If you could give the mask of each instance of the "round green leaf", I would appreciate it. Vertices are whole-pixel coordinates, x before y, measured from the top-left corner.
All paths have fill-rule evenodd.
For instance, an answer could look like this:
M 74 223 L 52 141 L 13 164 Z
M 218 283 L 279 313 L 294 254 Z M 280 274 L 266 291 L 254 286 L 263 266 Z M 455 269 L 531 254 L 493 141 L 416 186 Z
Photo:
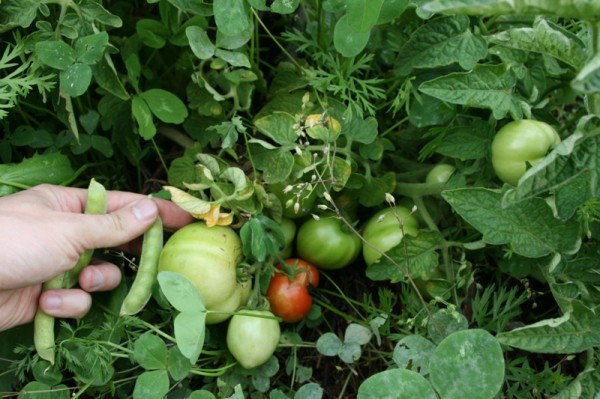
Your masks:
M 162 369 L 166 368 L 167 362 L 167 348 L 165 343 L 162 339 L 150 332 L 146 332 L 137 339 L 134 344 L 134 350 L 133 357 L 136 362 L 146 370 L 157 369 Z
M 416 398 L 423 399 L 436 399 L 437 397 L 429 382 L 422 376 L 416 372 L 404 369 L 391 369 L 373 375 L 365 380 L 360 386 L 357 397 L 359 399 L 368 399 L 372 398 L 385 399 L 412 399 Z
M 339 19 L 334 28 L 334 45 L 337 51 L 345 57 L 353 57 L 359 54 L 365 47 L 369 40 L 370 35 L 370 31 L 359 31 L 349 24 L 348 17 L 345 15 Z
M 64 70 L 66 69 L 75 62 L 75 51 L 66 43 L 62 41 L 42 41 L 35 44 L 35 53 L 43 63 L 55 69 Z
M 501 347 L 497 340 L 489 332 L 479 329 L 472 329 L 455 332 L 442 340 L 431 356 L 430 368 L 431 382 L 443 399 L 491 399 L 497 394 L 503 384 L 505 366 Z
M 169 379 L 166 370 L 155 370 L 153 371 L 147 371 L 139 375 L 136 382 L 133 394 L 134 399 L 140 398 L 149 399 L 161 399 L 165 397 L 169 389 Z
M 468 327 L 468 322 L 464 315 L 455 310 L 447 309 L 440 309 L 431 316 L 428 325 L 428 332 L 431 339 L 434 343 L 439 343 L 446 337 L 455 332 L 462 330 L 466 330 Z
M 65 93 L 72 97 L 76 97 L 85 93 L 91 83 L 92 75 L 92 70 L 89 65 L 81 63 L 74 63 L 65 70 L 60 72 L 60 86 Z
M 151 111 L 157 118 L 166 123 L 173 123 L 178 124 L 183 122 L 188 115 L 187 107 L 185 105 L 176 95 L 168 91 L 161 89 L 151 89 L 139 94 L 146 102 Z

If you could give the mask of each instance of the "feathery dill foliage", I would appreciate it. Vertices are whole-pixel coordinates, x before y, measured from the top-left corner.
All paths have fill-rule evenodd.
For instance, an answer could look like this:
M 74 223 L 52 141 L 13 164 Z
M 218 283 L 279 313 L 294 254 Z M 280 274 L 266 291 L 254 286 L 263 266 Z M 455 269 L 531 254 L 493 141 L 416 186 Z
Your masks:
M 28 56 L 25 51 L 24 45 L 19 37 L 15 37 L 17 44 L 6 44 L 0 60 L 0 120 L 8 115 L 8 110 L 16 105 L 20 97 L 25 97 L 32 89 L 37 88 L 42 97 L 54 87 L 54 74 L 43 74 L 41 70 L 37 68 L 37 64 L 32 60 L 32 56 Z
M 362 114 L 375 115 L 377 109 L 376 105 L 386 98 L 386 92 L 380 86 L 384 80 L 370 76 L 374 70 L 372 64 L 374 58 L 373 54 L 365 53 L 357 57 L 350 59 L 345 58 L 333 49 L 322 49 L 312 34 L 308 35 L 295 30 L 281 34 L 285 40 L 295 46 L 296 53 L 307 55 L 305 61 L 310 66 L 302 69 L 309 84 L 317 90 L 324 93 L 328 92 L 346 103 L 354 114 Z M 311 60 L 315 63 L 310 64 Z

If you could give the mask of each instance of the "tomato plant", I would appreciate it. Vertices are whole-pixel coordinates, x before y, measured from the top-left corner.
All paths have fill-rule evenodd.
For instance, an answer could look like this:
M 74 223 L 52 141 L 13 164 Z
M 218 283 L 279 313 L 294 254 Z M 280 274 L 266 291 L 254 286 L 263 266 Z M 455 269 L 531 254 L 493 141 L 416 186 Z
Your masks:
M 204 222 L 196 222 L 176 231 L 166 242 L 159 258 L 159 271 L 170 271 L 180 273 L 193 282 L 205 301 L 206 308 L 210 310 L 217 310 L 230 300 L 232 296 L 240 289 L 237 279 L 237 266 L 242 259 L 242 251 L 240 238 L 234 230 L 229 227 L 221 226 L 208 227 Z
M 551 126 L 544 122 L 535 120 L 516 120 L 508 123 L 501 128 L 494 138 L 491 149 L 492 159 L 492 164 L 497 175 L 501 180 L 512 185 L 516 185 L 525 172 L 529 165 L 533 165 L 542 160 L 553 147 L 560 143 L 560 138 L 556 131 Z
M 234 315 L 229 322 L 227 330 L 226 340 L 228 349 L 241 366 L 247 369 L 256 367 L 264 363 L 272 356 L 276 349 L 280 338 L 281 332 L 279 323 L 271 312 L 263 310 L 244 310 L 243 313 Z
M 339 269 L 347 266 L 353 262 L 360 252 L 361 246 L 361 241 L 359 237 L 351 231 L 347 230 L 342 221 L 334 215 L 327 214 L 315 219 L 310 219 L 304 222 L 300 227 L 297 234 L 296 248 L 299 256 L 309 262 L 322 269 Z
M 309 263 L 301 259 L 286 259 L 286 265 L 277 265 L 280 271 L 276 271 L 274 275 L 270 280 L 266 295 L 271 307 L 272 312 L 286 322 L 293 323 L 299 321 L 304 318 L 309 311 L 312 305 L 312 298 L 309 291 L 309 287 L 317 288 L 319 281 L 319 273 L 318 269 Z
M 371 265 L 381 257 L 381 253 L 385 252 L 398 245 L 406 233 L 415 237 L 418 234 L 419 224 L 416 218 L 409 209 L 401 206 L 393 208 L 386 208 L 378 212 L 371 216 L 364 226 L 362 233 L 366 242 L 363 246 L 363 256 L 367 265 Z

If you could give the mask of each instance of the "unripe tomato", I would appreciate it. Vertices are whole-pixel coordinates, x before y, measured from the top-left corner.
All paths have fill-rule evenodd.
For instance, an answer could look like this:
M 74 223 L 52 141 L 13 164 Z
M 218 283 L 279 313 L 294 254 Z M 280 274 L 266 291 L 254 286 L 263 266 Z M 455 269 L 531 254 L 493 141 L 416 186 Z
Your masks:
M 256 367 L 266 362 L 273 354 L 279 342 L 281 332 L 279 323 L 271 312 L 258 310 L 244 310 L 243 314 L 237 314 L 232 317 L 229 323 L 227 331 L 226 341 L 228 349 L 241 366 L 247 369 Z
M 426 176 L 425 183 L 439 183 L 443 184 L 447 182 L 452 174 L 456 171 L 454 166 L 447 164 L 441 163 L 436 165 L 430 170 Z
M 239 286 L 237 282 L 237 266 L 243 257 L 241 241 L 237 233 L 229 227 L 221 226 L 207 227 L 204 222 L 195 222 L 180 229 L 168 239 L 160 255 L 158 270 L 176 272 L 182 274 L 193 283 L 200 293 L 204 300 L 206 308 L 210 310 L 216 309 L 228 300 Z
M 296 245 L 298 256 L 321 269 L 339 269 L 349 265 L 354 261 L 360 252 L 362 242 L 358 236 L 351 231 L 345 229 L 341 221 L 335 215 L 324 215 L 317 219 L 312 218 L 303 223 L 298 230 Z
M 368 243 L 363 245 L 363 256 L 367 266 L 375 263 L 381 256 L 380 251 L 384 253 L 396 246 L 402 241 L 404 234 L 408 234 L 414 236 L 418 235 L 419 224 L 417 219 L 408 208 L 398 206 L 395 208 L 386 208 L 374 214 L 366 223 L 363 230 L 363 237 Z M 399 217 L 402 221 L 402 226 L 398 219 Z M 376 247 L 379 251 L 372 247 Z
M 494 138 L 491 149 L 492 160 L 492 164 L 496 174 L 502 181 L 512 185 L 517 185 L 519 180 L 526 171 L 528 163 L 532 165 L 541 161 L 551 149 L 560 143 L 560 138 L 555 130 L 549 125 L 541 121 L 529 120 L 520 120 L 510 122 L 500 129 Z
M 250 279 L 238 285 L 230 297 L 220 304 L 215 306 L 211 310 L 224 313 L 207 313 L 205 323 L 208 324 L 215 324 L 220 323 L 230 318 L 232 313 L 237 310 L 246 303 L 250 295 L 252 285 Z
M 297 227 L 294 221 L 287 218 L 283 218 L 280 225 L 284 235 L 284 248 L 280 251 L 279 255 L 283 258 L 288 258 L 292 255 L 293 249 L 293 243 L 296 233 Z

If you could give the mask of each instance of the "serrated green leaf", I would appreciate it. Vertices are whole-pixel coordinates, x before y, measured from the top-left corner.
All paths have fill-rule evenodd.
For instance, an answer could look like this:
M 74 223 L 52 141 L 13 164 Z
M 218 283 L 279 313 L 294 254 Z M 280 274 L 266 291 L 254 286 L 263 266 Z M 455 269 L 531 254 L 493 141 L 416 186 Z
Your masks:
M 427 13 L 438 13 L 479 15 L 524 14 L 538 15 L 542 14 L 568 18 L 593 19 L 600 15 L 600 3 L 593 0 L 571 0 L 567 1 L 547 0 L 533 0 L 525 1 L 503 0 L 435 0 L 423 2 L 420 7 L 421 11 Z
M 343 134 L 354 141 L 365 144 L 371 144 L 377 138 L 378 130 L 378 123 L 376 118 L 372 117 L 368 117 L 364 119 L 360 116 L 354 116 L 347 125 L 344 126 L 343 130 Z
M 501 207 L 503 193 L 484 188 L 464 188 L 453 190 L 447 190 L 442 193 L 443 198 L 452 206 L 457 213 L 476 229 L 483 234 L 483 241 L 489 244 L 496 245 L 508 244 L 515 253 L 527 257 L 535 258 L 554 253 L 570 254 L 577 251 L 581 243 L 579 232 L 579 224 L 575 221 L 562 222 L 553 216 L 553 212 L 549 205 L 542 198 L 530 198 L 506 208 Z
M 596 93 L 600 91 L 600 53 L 598 53 L 587 62 L 581 69 L 571 84 L 574 89 L 584 93 Z
M 578 37 L 543 18 L 537 18 L 532 28 L 515 28 L 506 30 L 495 34 L 488 37 L 488 40 L 492 43 L 528 52 L 536 52 L 551 56 L 577 69 L 581 68 L 587 59 L 586 50 L 583 43 Z
M 564 220 L 569 218 L 573 215 L 577 208 L 591 198 L 597 196 L 600 176 L 600 120 L 596 117 L 587 117 L 581 119 L 576 131 L 564 140 L 549 154 L 540 162 L 529 169 L 522 178 L 518 186 L 507 191 L 503 199 L 503 204 L 508 205 L 534 197 L 540 196 L 547 192 L 554 191 L 558 216 Z
M 503 344 L 533 352 L 567 354 L 581 352 L 591 348 L 600 346 L 600 319 L 598 315 L 599 307 L 591 309 L 577 301 L 572 301 L 572 310 L 557 318 L 544 320 L 527 326 L 498 334 L 498 340 Z
M 439 247 L 441 238 L 438 233 L 430 231 L 421 231 L 417 237 L 409 235 L 405 235 L 401 243 L 385 253 L 395 262 L 393 262 L 383 255 L 379 261 L 368 266 L 366 272 L 367 277 L 374 281 L 387 280 L 393 282 L 406 281 L 406 275 L 410 265 L 410 274 L 413 279 L 421 277 L 429 276 L 431 272 L 439 263 L 439 255 L 437 251 Z
M 494 131 L 488 123 L 484 123 L 475 121 L 468 125 L 451 127 L 445 134 L 441 135 L 439 139 L 434 139 L 434 151 L 442 155 L 463 160 L 485 158 L 489 151 Z
M 508 113 L 515 119 L 521 119 L 527 105 L 523 100 L 513 93 L 517 80 L 513 72 L 502 65 L 478 65 L 472 71 L 463 73 L 452 73 L 424 82 L 419 86 L 419 90 L 443 101 L 478 108 L 490 109 L 496 119 L 503 119 Z
M 26 28 L 30 26 L 36 18 L 39 6 L 39 0 L 3 0 L 0 9 L 0 32 L 6 32 L 14 28 L 19 26 L 23 28 Z
M 469 19 L 465 16 L 453 16 L 437 18 L 417 29 L 399 51 L 399 56 L 396 62 L 396 72 L 403 76 L 408 75 L 414 68 L 433 68 L 458 63 L 463 69 L 468 70 L 472 69 L 478 61 L 487 55 L 487 46 L 485 40 L 479 36 L 474 35 L 469 29 Z

